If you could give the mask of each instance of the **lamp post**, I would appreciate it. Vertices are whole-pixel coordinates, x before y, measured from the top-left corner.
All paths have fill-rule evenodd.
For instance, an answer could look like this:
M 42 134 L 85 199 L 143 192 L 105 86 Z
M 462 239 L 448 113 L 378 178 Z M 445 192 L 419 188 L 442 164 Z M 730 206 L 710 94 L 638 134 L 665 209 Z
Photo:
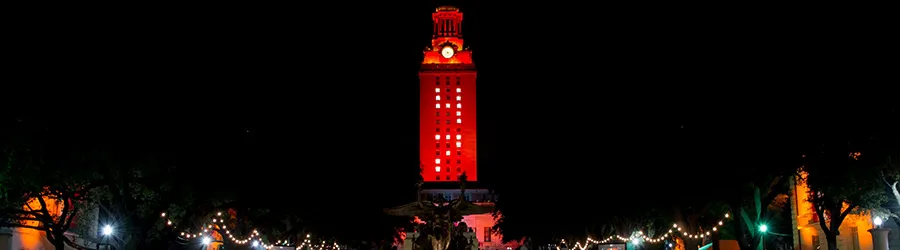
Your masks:
M 114 231 L 112 226 L 108 225 L 106 225 L 102 228 L 102 232 L 101 230 L 104 240 L 104 244 L 108 250 L 109 249 L 112 247 L 109 244 L 109 239 L 112 235 Z
M 874 228 L 868 230 L 872 236 L 873 244 L 873 250 L 889 250 L 889 243 L 888 236 L 890 229 L 881 227 L 884 221 L 881 217 L 875 217 L 873 220 Z

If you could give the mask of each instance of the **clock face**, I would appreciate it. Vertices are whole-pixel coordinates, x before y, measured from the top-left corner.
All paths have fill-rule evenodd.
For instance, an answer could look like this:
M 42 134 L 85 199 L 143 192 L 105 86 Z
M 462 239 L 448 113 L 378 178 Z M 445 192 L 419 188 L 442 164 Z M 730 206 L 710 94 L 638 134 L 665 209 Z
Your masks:
M 453 56 L 455 52 L 453 48 L 450 46 L 446 46 L 442 48 L 441 53 L 444 58 L 449 58 Z

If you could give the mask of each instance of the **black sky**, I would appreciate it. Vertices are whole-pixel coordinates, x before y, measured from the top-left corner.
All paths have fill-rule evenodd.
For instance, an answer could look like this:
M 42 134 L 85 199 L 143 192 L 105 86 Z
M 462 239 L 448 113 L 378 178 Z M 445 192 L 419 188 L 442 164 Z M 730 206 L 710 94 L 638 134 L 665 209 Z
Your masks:
M 429 43 L 434 2 L 421 3 L 332 1 L 287 5 L 250 5 L 239 3 L 181 6 L 78 6 L 79 12 L 62 9 L 29 9 L 14 23 L 11 76 L 3 86 L 11 117 L 41 120 L 89 138 L 92 132 L 103 136 L 92 143 L 119 143 L 188 155 L 195 171 L 235 173 L 232 186 L 248 187 L 261 197 L 281 197 L 286 190 L 311 195 L 312 199 L 348 199 L 382 206 L 413 198 L 392 194 L 412 186 L 394 175 L 417 168 L 418 72 L 422 49 Z M 815 131 L 846 131 L 845 113 L 864 112 L 849 117 L 888 128 L 885 121 L 897 121 L 886 91 L 888 62 L 884 45 L 896 41 L 883 28 L 885 18 L 870 8 L 837 10 L 834 6 L 725 6 L 704 4 L 620 5 L 555 2 L 471 1 L 460 4 L 465 14 L 464 35 L 479 68 L 479 146 L 480 176 L 489 186 L 515 193 L 516 187 L 532 187 L 521 192 L 567 193 L 559 200 L 568 200 L 614 187 L 652 190 L 667 187 L 669 179 L 690 177 L 721 164 L 684 156 L 721 148 L 722 143 L 752 147 L 803 129 Z M 663 167 L 653 178 L 638 177 Z M 367 192 L 383 192 L 385 199 Z

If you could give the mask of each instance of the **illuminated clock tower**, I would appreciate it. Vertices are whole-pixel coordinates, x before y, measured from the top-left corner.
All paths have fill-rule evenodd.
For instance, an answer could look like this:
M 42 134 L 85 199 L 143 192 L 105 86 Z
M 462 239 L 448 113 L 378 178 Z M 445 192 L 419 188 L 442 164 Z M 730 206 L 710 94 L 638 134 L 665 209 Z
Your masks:
M 463 13 L 454 7 L 440 7 L 432 14 L 433 30 L 431 44 L 424 52 L 424 59 L 419 73 L 420 83 L 420 160 L 422 164 L 422 176 L 425 182 L 457 182 L 461 174 L 466 173 L 468 181 L 478 181 L 477 168 L 476 92 L 476 71 L 472 59 L 472 52 L 463 47 L 462 28 Z
M 463 194 L 457 184 L 461 175 L 465 174 L 468 181 L 473 182 L 467 188 L 464 198 L 473 203 L 483 205 L 493 204 L 496 198 L 490 190 L 477 187 L 478 174 L 477 169 L 476 70 L 472 58 L 472 52 L 464 47 L 462 32 L 463 13 L 455 7 L 445 6 L 437 8 L 432 15 L 433 23 L 433 31 L 431 43 L 424 52 L 424 59 L 419 72 L 420 84 L 420 152 L 421 172 L 425 183 L 420 193 L 426 199 L 442 196 L 446 199 L 457 199 Z M 476 235 L 480 249 L 489 250 L 503 250 L 517 247 L 516 242 L 502 243 L 502 236 L 492 231 L 495 221 L 491 213 L 464 216 L 462 220 Z

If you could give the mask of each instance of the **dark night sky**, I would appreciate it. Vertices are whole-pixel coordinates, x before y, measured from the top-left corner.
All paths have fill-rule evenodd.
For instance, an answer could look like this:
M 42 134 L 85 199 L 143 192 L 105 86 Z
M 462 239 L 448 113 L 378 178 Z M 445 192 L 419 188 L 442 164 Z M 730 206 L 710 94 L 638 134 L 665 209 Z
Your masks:
M 423 47 L 430 42 L 432 1 L 410 6 L 388 1 L 357 3 L 338 1 L 285 6 L 218 3 L 206 6 L 82 6 L 83 12 L 42 9 L 16 23 L 13 71 L 19 80 L 7 82 L 3 96 L 18 110 L 13 116 L 44 120 L 98 143 L 120 144 L 151 150 L 174 151 L 190 160 L 193 170 L 218 175 L 223 171 L 243 170 L 233 178 L 235 187 L 253 186 L 261 197 L 283 197 L 284 191 L 263 191 L 271 187 L 311 194 L 311 199 L 354 200 L 378 207 L 413 198 L 392 194 L 413 184 L 399 182 L 398 172 L 417 168 L 418 67 Z M 565 201 L 621 185 L 646 191 L 669 187 L 669 181 L 723 166 L 692 156 L 724 146 L 755 147 L 823 120 L 844 122 L 832 114 L 868 112 L 878 119 L 890 119 L 891 107 L 871 108 L 870 103 L 850 101 L 863 97 L 881 96 L 862 85 L 881 82 L 886 65 L 882 46 L 893 39 L 879 27 L 885 18 L 875 13 L 819 11 L 815 6 L 601 5 L 585 6 L 581 1 L 525 4 L 508 1 L 472 1 L 461 5 L 465 14 L 464 32 L 479 69 L 479 128 L 480 172 L 484 181 L 508 192 L 568 192 L 554 199 Z M 652 178 L 635 177 L 655 168 L 666 166 Z M 570 178 L 582 184 L 563 184 Z M 619 193 L 604 198 L 621 199 Z

